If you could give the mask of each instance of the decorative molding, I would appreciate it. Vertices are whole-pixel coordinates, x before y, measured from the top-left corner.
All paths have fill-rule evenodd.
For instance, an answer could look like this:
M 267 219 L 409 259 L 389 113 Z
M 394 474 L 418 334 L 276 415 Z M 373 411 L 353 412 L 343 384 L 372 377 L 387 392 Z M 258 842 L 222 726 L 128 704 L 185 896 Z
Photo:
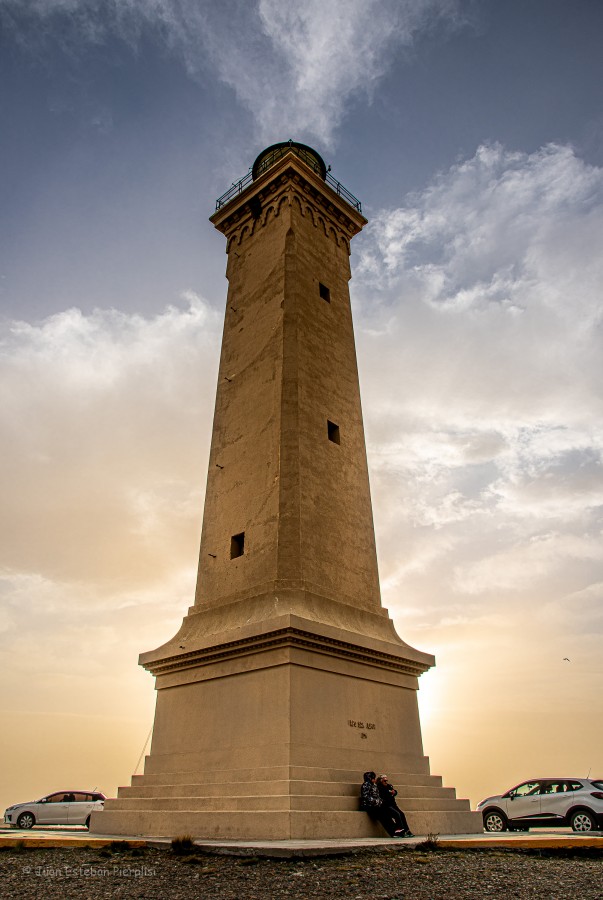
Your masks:
M 227 237 L 227 254 L 233 246 L 240 246 L 244 239 L 253 235 L 258 227 L 264 227 L 269 221 L 271 216 L 278 217 L 285 202 L 290 207 L 294 199 L 298 202 L 301 215 L 309 217 L 316 228 L 320 227 L 328 238 L 332 238 L 338 246 L 343 246 L 349 254 L 350 238 L 360 230 L 357 222 L 340 207 L 335 205 L 326 193 L 321 191 L 303 177 L 292 165 L 254 193 L 248 193 L 241 204 L 237 207 L 220 223 L 219 228 Z M 253 214 L 251 202 L 256 197 L 262 205 L 261 214 L 255 218 Z
M 207 647 L 149 662 L 143 667 L 156 676 L 163 675 L 184 669 L 195 668 L 244 656 L 282 648 L 292 648 L 305 650 L 393 671 L 412 676 L 418 676 L 429 669 L 429 665 L 400 656 L 379 651 L 294 628 L 288 627 L 248 638 Z

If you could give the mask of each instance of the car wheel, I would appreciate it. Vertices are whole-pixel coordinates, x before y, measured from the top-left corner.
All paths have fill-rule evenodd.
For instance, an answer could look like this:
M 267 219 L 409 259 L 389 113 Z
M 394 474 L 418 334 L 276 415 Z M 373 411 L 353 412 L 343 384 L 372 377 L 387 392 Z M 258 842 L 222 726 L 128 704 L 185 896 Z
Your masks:
M 498 833 L 507 830 L 508 825 L 507 820 L 503 813 L 496 810 L 485 813 L 483 819 L 485 831 L 492 833 Z
M 31 829 L 35 824 L 35 818 L 33 814 L 29 812 L 25 812 L 18 816 L 17 822 L 17 826 L 21 829 Z
M 597 824 L 593 815 L 588 810 L 578 810 L 573 813 L 570 820 L 571 826 L 574 832 L 581 832 L 579 833 L 590 832 L 596 830 Z

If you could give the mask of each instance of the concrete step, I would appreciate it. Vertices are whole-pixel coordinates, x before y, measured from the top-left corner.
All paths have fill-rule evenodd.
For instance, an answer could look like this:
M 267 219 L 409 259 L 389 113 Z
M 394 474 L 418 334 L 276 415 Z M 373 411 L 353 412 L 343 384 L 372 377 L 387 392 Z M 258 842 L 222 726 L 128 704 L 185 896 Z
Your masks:
M 322 782 L 334 782 L 353 783 L 359 788 L 362 781 L 363 773 L 353 770 L 298 766 L 277 766 L 263 768 L 207 770 L 203 772 L 204 780 L 215 784 L 238 783 L 249 781 L 269 782 L 275 780 L 298 780 Z M 167 784 L 190 783 L 192 771 L 188 770 L 179 772 L 148 773 L 132 776 L 132 786 L 140 783 L 151 784 Z M 410 785 L 442 786 L 442 777 L 428 774 L 388 771 L 388 776 L 399 791 L 401 784 Z
M 107 810 L 92 813 L 91 833 L 171 838 L 187 834 L 199 839 L 252 840 L 311 840 L 374 837 L 386 837 L 385 831 L 366 814 L 361 812 L 271 811 L 242 811 L 234 818 L 231 812 L 216 811 L 164 810 Z M 411 830 L 416 834 L 460 834 L 483 833 L 482 815 L 474 812 L 447 810 L 409 812 L 408 819 Z
M 252 811 L 256 810 L 266 812 L 276 810 L 281 811 L 290 809 L 290 796 L 282 795 L 235 797 L 176 797 L 128 798 L 106 799 L 105 808 L 109 810 L 188 810 L 199 811 L 203 810 L 229 812 L 241 810 Z
M 282 794 L 332 796 L 359 797 L 359 787 L 357 783 L 304 781 L 298 780 L 274 780 L 266 782 L 252 781 L 229 783 L 227 787 L 228 796 L 234 797 Z M 121 787 L 118 794 L 119 798 L 150 797 L 195 797 L 226 796 L 224 783 L 183 784 L 154 784 L 136 783 L 129 787 Z M 438 797 L 455 798 L 455 789 L 436 786 L 418 785 L 399 785 L 398 796 L 400 800 L 408 798 Z
M 375 747 L 369 753 L 360 746 L 354 750 L 330 747 L 319 748 L 313 741 L 305 745 L 268 744 L 262 747 L 249 748 L 237 747 L 225 748 L 217 745 L 215 749 L 198 752 L 168 753 L 163 754 L 155 753 L 146 757 L 144 769 L 145 774 L 162 774 L 172 772 L 222 772 L 225 780 L 236 770 L 269 768 L 273 770 L 286 767 L 321 769 L 333 772 L 342 771 L 349 773 L 349 778 L 362 780 L 362 774 L 368 767 L 379 773 L 384 772 L 393 777 L 394 773 L 407 772 L 425 776 L 430 776 L 429 758 L 416 754 L 384 752 Z M 223 771 L 225 763 L 228 768 Z
M 232 811 L 280 811 L 284 810 L 345 811 L 353 812 L 358 810 L 358 797 L 314 795 L 297 795 L 282 794 L 239 797 L 223 797 L 217 796 L 130 798 L 121 797 L 104 801 L 106 811 L 123 810 L 149 810 Z M 415 798 L 405 800 L 401 807 L 404 811 L 451 810 L 469 810 L 469 801 L 438 797 L 439 798 Z

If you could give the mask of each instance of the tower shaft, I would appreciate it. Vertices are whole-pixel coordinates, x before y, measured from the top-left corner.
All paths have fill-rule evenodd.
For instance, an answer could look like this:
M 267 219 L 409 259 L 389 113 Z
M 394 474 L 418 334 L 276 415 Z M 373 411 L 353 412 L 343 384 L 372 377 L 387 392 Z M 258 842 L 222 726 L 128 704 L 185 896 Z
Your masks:
M 284 161 L 254 185 L 255 217 L 249 209 L 249 198 L 241 197 L 242 210 L 214 216 L 214 223 L 227 236 L 229 287 L 218 383 L 195 606 L 200 610 L 270 591 L 308 591 L 334 602 L 382 614 L 349 292 L 349 237 L 366 220 L 329 203 L 330 209 L 307 194 L 314 172 L 302 180 L 293 163 Z M 244 533 L 244 553 L 231 559 L 231 537 Z

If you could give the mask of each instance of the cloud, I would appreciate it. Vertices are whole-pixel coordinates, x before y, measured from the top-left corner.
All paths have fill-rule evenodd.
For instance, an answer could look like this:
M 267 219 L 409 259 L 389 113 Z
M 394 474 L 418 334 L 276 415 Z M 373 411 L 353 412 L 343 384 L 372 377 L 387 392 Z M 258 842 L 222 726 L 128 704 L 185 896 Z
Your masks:
M 426 301 L 449 312 L 467 310 L 480 311 L 496 304 L 518 316 L 536 302 L 549 305 L 558 314 L 587 326 L 601 320 L 601 310 L 592 304 L 592 293 L 600 277 L 602 264 L 596 251 L 603 219 L 601 170 L 578 159 L 570 147 L 551 144 L 532 154 L 509 152 L 499 145 L 480 146 L 473 158 L 459 163 L 435 179 L 423 192 L 410 196 L 404 208 L 379 212 L 369 227 L 371 240 L 364 250 L 360 269 L 383 287 L 401 278 Z M 576 264 L 583 260 L 587 265 L 581 275 L 581 289 L 587 288 L 586 296 L 572 296 L 572 304 L 567 304 L 567 287 L 572 288 Z
M 0 431 L 5 452 L 1 477 L 4 513 L 0 530 L 0 565 L 9 572 L 31 574 L 47 579 L 94 585 L 100 590 L 113 590 L 134 580 L 140 585 L 149 584 L 182 567 L 194 565 L 193 540 L 198 540 L 202 503 L 200 496 L 214 395 L 213 377 L 219 345 L 219 318 L 204 301 L 188 293 L 183 307 L 171 307 L 150 320 L 112 310 L 98 310 L 88 316 L 73 308 L 38 323 L 4 322 L 0 355 L 1 384 Z
M 503 607 L 509 630 L 522 618 L 526 632 L 514 637 L 518 654 L 531 628 L 548 631 L 548 603 L 563 610 L 565 636 L 582 640 L 583 624 L 580 605 L 566 598 L 599 596 L 603 565 L 600 549 L 603 529 L 602 314 L 603 169 L 586 165 L 568 146 L 549 145 L 530 155 L 495 145 L 479 147 L 472 159 L 461 160 L 396 209 L 378 210 L 356 243 L 353 285 L 360 367 L 384 601 L 403 622 L 404 637 L 426 643 L 426 632 L 437 643 L 442 622 L 461 622 L 469 610 L 477 629 Z
M 0 660 L 4 686 L 2 712 L 8 728 L 19 736 L 17 753 L 8 744 L 2 760 L 6 779 L 0 787 L 5 804 L 48 791 L 54 779 L 70 778 L 114 792 L 136 762 L 152 721 L 153 681 L 135 665 L 139 652 L 157 647 L 175 632 L 193 599 L 222 318 L 201 298 L 187 291 L 180 304 L 148 318 L 105 308 L 86 315 L 74 307 L 36 323 L 6 320 L 0 323 L 0 441 L 4 451 L 0 479 L 3 513 L 0 523 Z
M 4 450 L 0 478 L 4 512 L 0 524 L 0 659 L 5 687 L 3 713 L 22 736 L 42 727 L 48 738 L 43 760 L 33 749 L 28 782 L 20 790 L 48 791 L 49 770 L 60 777 L 67 747 L 91 741 L 82 782 L 97 783 L 99 776 L 110 791 L 129 774 L 122 767 L 134 764 L 152 720 L 152 680 L 135 666 L 139 652 L 161 645 L 176 630 L 193 599 L 222 318 L 201 298 L 187 291 L 180 304 L 148 318 L 108 309 L 85 315 L 74 307 L 36 323 L 5 321 L 0 324 L 0 441 Z M 3 769 L 12 773 L 10 791 L 21 761 L 10 750 Z M 75 758 L 66 763 L 73 775 Z
M 456 592 L 470 595 L 504 591 L 506 593 L 518 591 L 533 597 L 542 593 L 546 596 L 550 585 L 560 580 L 571 583 L 578 576 L 585 575 L 586 563 L 595 562 L 599 571 L 603 562 L 603 551 L 599 535 L 594 535 L 553 532 L 541 532 L 513 545 L 509 542 L 501 551 L 482 558 L 473 564 L 460 567 L 453 585 Z M 580 572 L 575 571 L 572 563 L 577 560 L 580 566 Z
M 142 35 L 150 30 L 181 59 L 192 76 L 205 79 L 214 73 L 231 88 L 254 119 L 259 140 L 269 142 L 290 137 L 316 139 L 329 147 L 349 104 L 357 95 L 371 96 L 372 89 L 388 69 L 400 48 L 408 48 L 424 33 L 439 28 L 459 28 L 464 22 L 461 0 L 333 0 L 328 4 L 315 0 L 299 4 L 291 0 L 262 0 L 216 3 L 211 0 L 122 0 L 114 5 L 100 0 L 35 0 L 23 11 L 21 0 L 0 0 L 0 10 L 24 43 L 39 46 L 42 40 L 58 41 L 65 52 L 82 55 L 88 46 L 102 44 L 116 35 L 138 48 Z

